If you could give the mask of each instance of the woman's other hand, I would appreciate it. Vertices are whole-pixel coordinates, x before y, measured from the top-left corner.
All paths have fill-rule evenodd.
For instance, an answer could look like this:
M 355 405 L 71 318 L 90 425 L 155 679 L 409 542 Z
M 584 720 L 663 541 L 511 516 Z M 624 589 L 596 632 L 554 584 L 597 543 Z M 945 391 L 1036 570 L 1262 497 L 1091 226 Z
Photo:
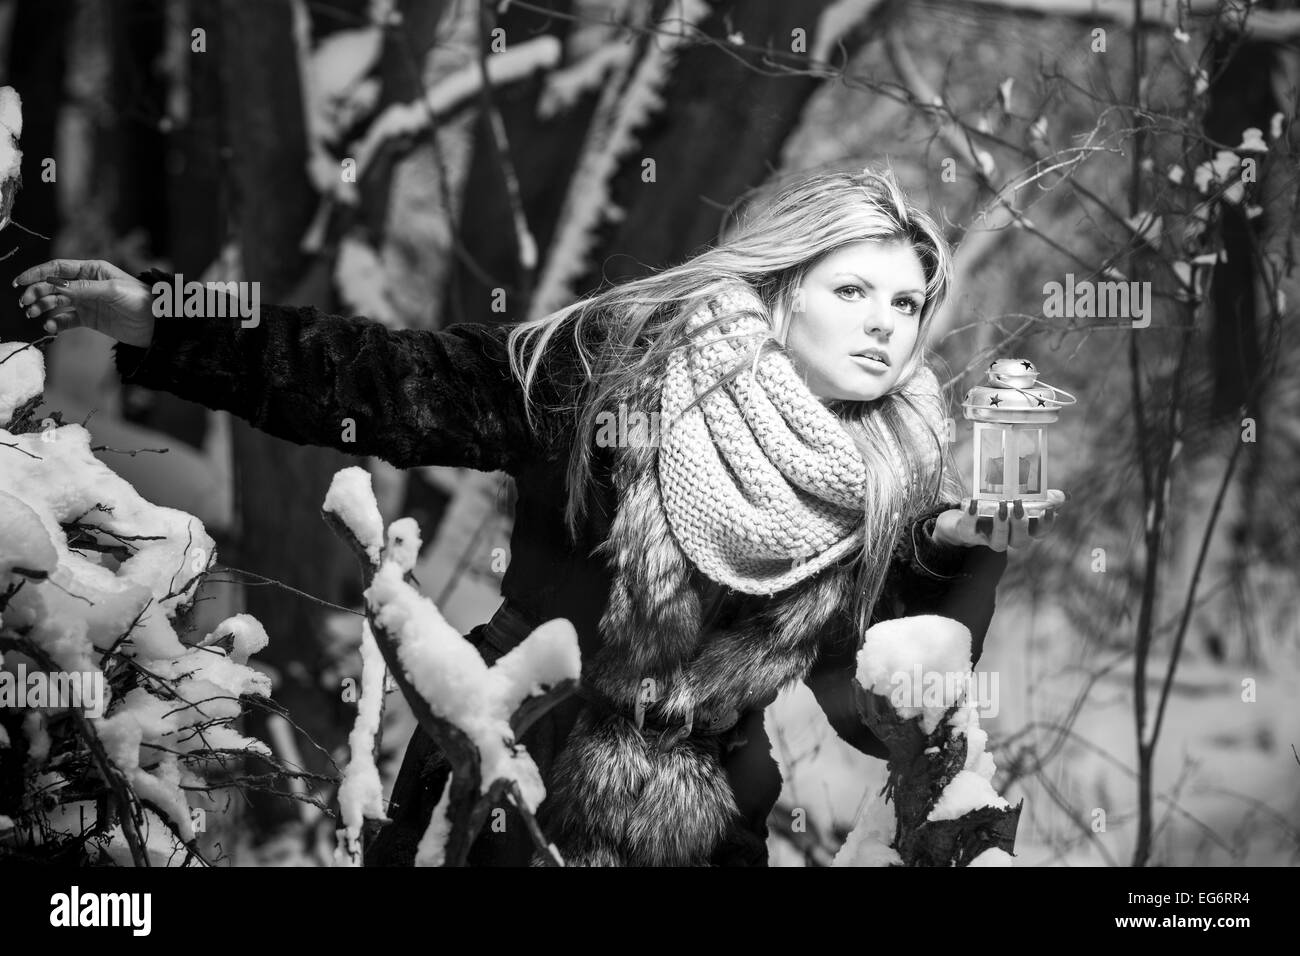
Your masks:
M 65 329 L 80 327 L 91 328 L 127 345 L 147 347 L 152 339 L 155 319 L 152 311 L 153 295 L 148 285 L 113 265 L 101 260 L 56 259 L 27 269 L 14 280 L 14 287 L 27 286 L 18 303 L 28 318 L 42 319 L 46 333 L 54 334 Z
M 976 512 L 977 504 L 974 499 L 963 499 L 961 508 L 954 508 L 939 514 L 935 521 L 933 536 L 937 542 L 968 547 L 979 545 L 986 546 L 995 551 L 1024 547 L 1047 536 L 1053 528 L 1057 512 L 1063 507 L 1069 495 L 1063 491 L 1050 488 L 1047 492 L 1048 506 L 1042 518 L 1027 517 L 1019 499 L 1009 506 L 1004 501 L 997 516 L 978 516 Z

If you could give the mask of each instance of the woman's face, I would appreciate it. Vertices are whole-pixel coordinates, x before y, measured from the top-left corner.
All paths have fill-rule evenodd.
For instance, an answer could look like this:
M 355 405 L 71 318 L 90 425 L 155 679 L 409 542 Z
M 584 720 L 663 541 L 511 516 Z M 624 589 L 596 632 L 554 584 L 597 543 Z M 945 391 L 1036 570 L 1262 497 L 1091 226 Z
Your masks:
M 802 288 L 802 311 L 797 294 L 785 342 L 797 367 L 814 395 L 823 400 L 869 401 L 879 398 L 893 387 L 916 342 L 926 285 L 923 267 L 910 242 L 903 240 L 884 242 L 868 240 L 847 244 L 826 256 L 807 273 Z M 863 352 L 877 351 L 883 360 L 861 356 Z

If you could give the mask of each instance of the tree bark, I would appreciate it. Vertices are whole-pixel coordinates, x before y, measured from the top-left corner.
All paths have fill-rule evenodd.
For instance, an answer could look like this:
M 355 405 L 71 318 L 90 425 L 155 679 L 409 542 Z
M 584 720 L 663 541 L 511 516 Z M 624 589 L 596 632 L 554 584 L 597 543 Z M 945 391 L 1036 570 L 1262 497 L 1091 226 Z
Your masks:
M 305 127 L 289 5 L 221 0 L 218 35 L 208 37 L 208 49 L 221 60 L 225 143 L 234 214 L 233 232 L 241 253 L 245 280 L 260 282 L 261 299 L 332 308 L 328 275 L 320 263 L 305 262 L 298 246 L 316 207 L 316 197 L 305 174 Z M 335 471 L 356 462 L 332 450 L 293 445 L 237 422 L 233 435 L 238 544 L 235 565 L 337 603 L 350 571 L 348 558 L 320 519 L 318 509 Z M 259 658 L 277 669 L 280 681 L 272 696 L 311 739 L 331 753 L 344 742 L 350 715 L 338 689 L 320 687 L 323 617 L 320 606 L 271 586 L 247 586 L 247 610 L 265 626 L 271 642 Z M 289 800 L 254 800 L 254 820 L 263 828 L 297 818 L 296 808 Z M 333 772 L 327 757 L 300 736 L 297 744 L 310 771 Z M 260 715 L 253 718 L 253 733 L 265 740 L 265 721 Z

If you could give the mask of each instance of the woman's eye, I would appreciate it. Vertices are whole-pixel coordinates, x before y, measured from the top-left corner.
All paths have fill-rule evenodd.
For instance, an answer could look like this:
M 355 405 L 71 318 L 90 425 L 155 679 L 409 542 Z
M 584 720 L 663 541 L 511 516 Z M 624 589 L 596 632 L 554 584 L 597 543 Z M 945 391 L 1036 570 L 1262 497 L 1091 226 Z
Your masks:
M 895 301 L 896 307 L 900 307 L 904 314 L 911 316 L 919 313 L 921 306 L 915 299 L 909 298 L 903 298 Z
M 856 286 L 846 286 L 836 289 L 837 294 L 844 293 L 845 291 L 849 291 L 861 293 L 863 291 L 860 287 Z

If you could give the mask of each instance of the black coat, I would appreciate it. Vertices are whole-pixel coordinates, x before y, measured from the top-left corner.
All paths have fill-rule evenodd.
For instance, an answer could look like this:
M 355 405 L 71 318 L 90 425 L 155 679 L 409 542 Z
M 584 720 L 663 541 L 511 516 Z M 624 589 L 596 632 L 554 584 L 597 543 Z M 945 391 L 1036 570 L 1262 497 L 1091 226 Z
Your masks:
M 327 315 L 313 308 L 262 305 L 259 325 L 242 329 L 238 319 L 161 318 L 148 349 L 118 344 L 115 359 L 124 382 L 164 390 L 211 408 L 229 411 L 270 434 L 301 444 L 330 446 L 353 455 L 375 455 L 399 467 L 438 465 L 506 472 L 515 479 L 517 495 L 508 567 L 502 581 L 503 611 L 467 635 L 491 664 L 533 625 L 559 616 L 576 626 L 584 661 L 599 645 L 598 622 L 611 586 L 610 570 L 589 552 L 605 537 L 617 505 L 607 473 L 613 456 L 595 448 L 596 485 L 578 545 L 571 544 L 564 525 L 565 471 L 573 434 L 572 422 L 549 414 L 532 429 L 525 418 L 520 388 L 509 372 L 504 345 L 508 326 L 462 322 L 439 331 L 390 330 L 372 320 Z M 915 535 L 905 533 L 894 555 L 875 619 L 930 613 L 953 617 L 971 629 L 974 661 L 978 661 L 1007 555 L 985 547 L 951 548 L 933 543 L 928 534 L 937 509 L 922 516 Z M 725 768 L 743 816 L 713 860 L 722 865 L 766 864 L 766 820 L 782 785 L 763 726 L 763 709 L 756 706 L 730 732 Z M 389 823 L 368 843 L 367 864 L 408 864 L 446 779 L 446 762 L 426 734 L 415 730 L 392 794 Z M 851 687 L 856 649 L 827 647 L 805 678 L 837 733 L 861 752 L 883 758 L 884 746 L 858 718 Z M 522 822 L 507 804 L 505 829 L 486 827 L 471 852 L 471 863 L 487 865 L 525 864 L 533 850 Z M 538 766 L 544 782 L 575 721 L 581 701 L 574 697 L 534 724 L 521 740 Z M 552 361 L 542 382 L 542 398 L 555 399 L 577 381 L 571 367 Z M 705 626 L 726 616 L 737 602 L 754 599 L 715 588 L 705 612 Z M 355 421 L 355 442 L 342 442 L 344 418 Z M 164 273 L 146 273 L 144 281 L 171 281 Z

